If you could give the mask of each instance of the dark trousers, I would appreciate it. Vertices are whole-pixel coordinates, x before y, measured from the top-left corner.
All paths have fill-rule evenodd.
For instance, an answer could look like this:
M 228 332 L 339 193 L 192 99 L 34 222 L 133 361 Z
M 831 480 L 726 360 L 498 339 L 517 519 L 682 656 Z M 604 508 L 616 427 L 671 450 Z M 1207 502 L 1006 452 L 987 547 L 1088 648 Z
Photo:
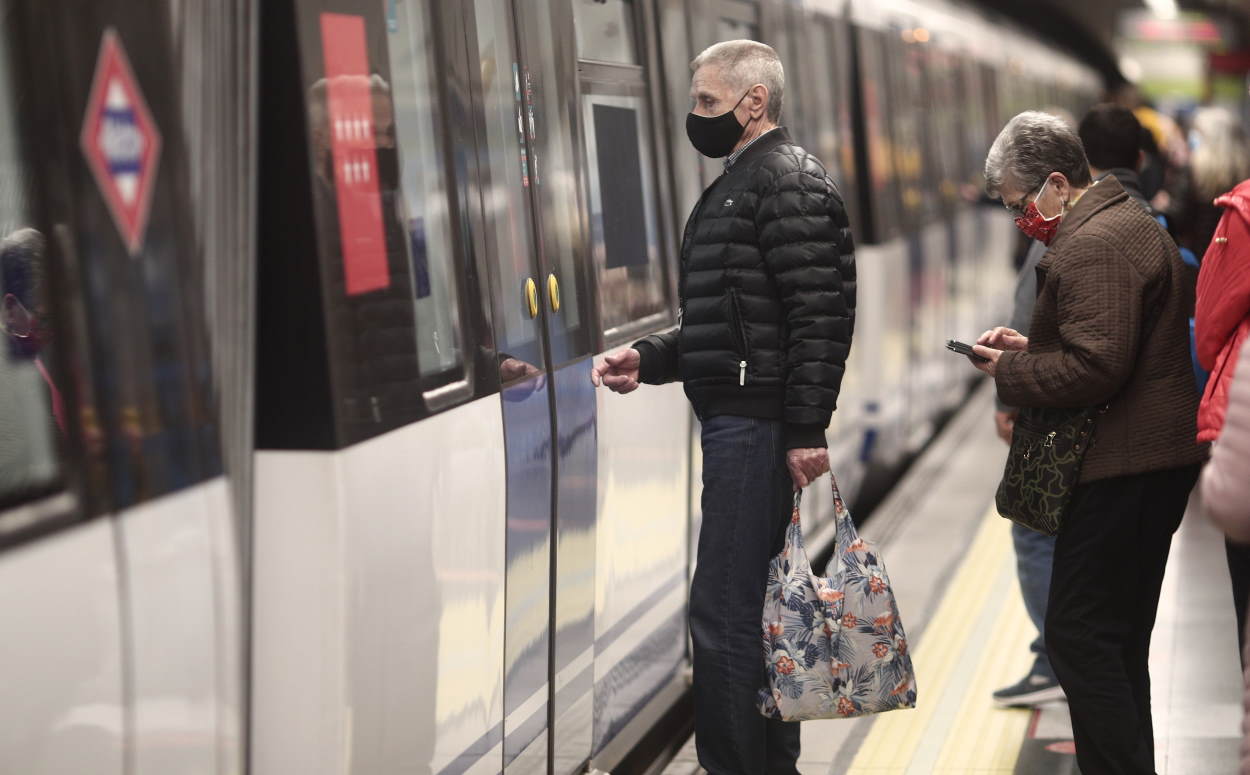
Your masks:
M 729 416 L 708 418 L 702 425 L 703 469 L 702 518 L 696 569 L 690 595 L 690 623 L 693 646 L 696 745 L 700 764 L 712 775 L 795 775 L 800 743 L 800 724 L 766 719 L 757 708 L 758 693 L 765 681 L 762 645 L 761 620 L 769 561 L 781 548 L 793 501 L 792 483 L 786 468 L 782 426 L 780 422 Z
M 1050 659 L 1068 700 L 1080 768 L 1083 775 L 1154 774 L 1154 738 L 1150 703 L 1149 646 L 1172 536 L 1180 524 L 1199 469 L 1193 466 L 1102 480 L 1077 487 L 1056 543 L 1045 634 Z

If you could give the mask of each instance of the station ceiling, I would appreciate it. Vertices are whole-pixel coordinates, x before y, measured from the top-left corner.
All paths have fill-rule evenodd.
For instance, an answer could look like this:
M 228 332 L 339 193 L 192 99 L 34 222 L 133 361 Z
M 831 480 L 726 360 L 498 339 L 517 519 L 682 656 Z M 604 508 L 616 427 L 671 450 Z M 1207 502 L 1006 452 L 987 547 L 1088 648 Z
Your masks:
M 1120 11 L 1144 9 L 1147 5 L 1141 0 L 1046 0 L 1039 2 L 1028 0 L 983 0 L 982 6 L 1017 21 L 1065 48 L 1100 71 L 1110 85 L 1122 79 L 1113 47 Z M 1235 29 L 1242 30 L 1243 38 L 1234 45 L 1250 46 L 1250 0 L 1176 0 L 1181 11 L 1201 11 L 1232 19 Z

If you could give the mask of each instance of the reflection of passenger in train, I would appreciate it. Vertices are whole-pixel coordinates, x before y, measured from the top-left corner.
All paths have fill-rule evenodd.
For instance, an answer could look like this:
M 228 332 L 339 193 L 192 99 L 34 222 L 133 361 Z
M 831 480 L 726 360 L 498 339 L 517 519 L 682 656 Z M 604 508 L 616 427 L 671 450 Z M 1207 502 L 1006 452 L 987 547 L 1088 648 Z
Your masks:
M 394 118 L 394 111 L 389 84 L 379 75 L 375 73 L 367 78 L 372 102 L 373 149 L 377 163 L 378 185 L 382 191 L 393 191 L 398 189 L 398 154 Z M 309 89 L 308 106 L 311 141 L 316 173 L 321 183 L 331 188 L 335 185 L 332 127 L 329 115 L 328 81 L 324 78 L 315 82 Z M 365 79 L 365 76 L 338 76 L 342 78 Z
M 56 473 L 55 425 L 64 432 L 64 410 L 60 393 L 49 372 L 48 357 L 54 330 L 45 290 L 43 258 L 44 239 L 40 233 L 32 229 L 19 229 L 0 242 L 0 327 L 7 343 L 0 357 L 0 497 L 47 483 Z
M 1068 699 L 1081 771 L 1154 773 L 1154 747 L 1148 668 L 1149 645 L 1172 535 L 1179 525 L 1206 450 L 1194 443 L 1196 399 L 1188 352 L 1188 313 L 1179 252 L 1165 231 L 1112 177 L 1093 182 L 1079 137 L 1061 121 L 1043 113 L 1027 112 L 1012 119 L 996 140 L 986 159 L 987 190 L 1017 214 L 1017 227 L 1051 247 L 1039 265 L 1041 284 L 1028 336 L 1003 326 L 982 334 L 974 351 L 989 361 L 976 366 L 995 378 L 1000 397 L 1043 426 L 1055 421 L 1035 410 L 1098 410 L 1094 431 L 1056 539 L 1044 635 L 1051 662 Z
M 759 627 L 769 562 L 782 545 L 794 494 L 829 469 L 825 432 L 835 405 L 851 341 L 855 294 L 853 245 L 842 198 L 820 163 L 779 127 L 784 77 L 776 52 L 764 44 L 741 40 L 717 44 L 695 58 L 687 132 L 694 147 L 709 158 L 727 157 L 724 173 L 707 189 L 688 223 L 682 249 L 679 328 L 648 338 L 594 366 L 593 379 L 622 394 L 640 385 L 681 381 L 702 423 L 703 468 L 702 525 L 690 602 L 698 758 L 704 769 L 714 774 L 796 773 L 800 725 L 762 717 L 756 705 L 762 674 Z
M 39 231 L 25 227 L 12 233 L 0 243 L 0 262 L 3 272 L 3 298 L 0 310 L 0 326 L 8 338 L 10 356 L 16 360 L 31 360 L 47 389 L 50 407 L 58 427 L 64 432 L 64 410 L 61 394 L 49 372 L 46 349 L 52 344 L 54 329 L 45 293 L 43 257 L 44 253 L 44 237 Z

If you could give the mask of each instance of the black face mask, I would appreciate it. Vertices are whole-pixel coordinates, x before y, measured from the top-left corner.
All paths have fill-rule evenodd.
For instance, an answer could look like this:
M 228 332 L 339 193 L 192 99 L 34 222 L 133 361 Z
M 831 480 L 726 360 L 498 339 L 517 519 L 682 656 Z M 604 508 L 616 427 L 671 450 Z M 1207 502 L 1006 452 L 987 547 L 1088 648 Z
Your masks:
M 729 112 L 713 117 L 703 117 L 690 112 L 686 120 L 686 129 L 688 137 L 694 148 L 702 154 L 711 158 L 721 158 L 730 154 L 745 130 L 745 126 L 737 121 L 734 111 L 749 92 L 749 89 Z

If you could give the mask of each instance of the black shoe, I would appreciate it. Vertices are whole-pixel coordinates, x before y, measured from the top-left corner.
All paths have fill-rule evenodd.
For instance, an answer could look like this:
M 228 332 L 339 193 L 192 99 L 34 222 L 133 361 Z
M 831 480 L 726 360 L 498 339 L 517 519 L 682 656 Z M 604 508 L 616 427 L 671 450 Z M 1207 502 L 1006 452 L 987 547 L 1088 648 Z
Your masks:
M 1004 707 L 1030 707 L 1048 702 L 1066 699 L 1066 695 L 1055 678 L 1031 673 L 1017 683 L 994 692 L 992 696 L 995 704 Z

